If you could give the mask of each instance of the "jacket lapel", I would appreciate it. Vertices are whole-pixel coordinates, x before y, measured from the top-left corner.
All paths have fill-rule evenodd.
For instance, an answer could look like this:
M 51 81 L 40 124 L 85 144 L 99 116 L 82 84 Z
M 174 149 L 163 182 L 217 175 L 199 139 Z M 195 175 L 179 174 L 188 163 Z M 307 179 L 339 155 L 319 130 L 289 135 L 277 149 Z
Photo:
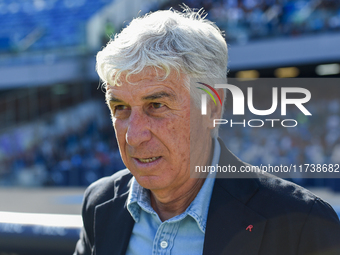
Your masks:
M 102 204 L 97 206 L 95 210 L 95 225 L 94 229 L 95 233 L 95 254 L 106 255 L 116 255 L 125 254 L 127 249 L 134 224 L 134 221 L 127 209 L 126 204 L 127 199 L 128 195 L 128 190 L 125 193 L 114 198 Z
M 221 181 L 224 182 L 227 180 L 216 179 L 212 197 L 210 204 L 207 222 L 203 254 L 210 255 L 214 254 L 243 255 L 253 255 L 258 254 L 260 247 L 266 223 L 266 219 L 249 208 L 244 204 L 235 198 L 221 186 Z
M 260 215 L 247 206 L 247 203 L 251 198 L 257 192 L 258 186 L 256 179 L 246 178 L 241 179 L 220 178 L 216 178 L 214 187 L 210 203 L 206 229 L 203 254 L 208 255 L 214 254 L 243 255 L 255 255 L 259 253 L 262 239 L 267 219 Z M 224 144 L 220 140 L 221 146 L 221 153 L 219 165 L 234 165 L 239 168 L 244 163 L 234 156 L 230 151 L 225 148 Z

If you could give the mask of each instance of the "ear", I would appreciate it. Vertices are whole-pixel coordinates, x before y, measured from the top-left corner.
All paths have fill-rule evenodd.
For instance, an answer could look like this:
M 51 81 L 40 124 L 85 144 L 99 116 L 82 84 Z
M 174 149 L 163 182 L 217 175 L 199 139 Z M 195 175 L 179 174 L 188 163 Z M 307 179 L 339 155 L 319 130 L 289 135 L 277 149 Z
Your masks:
M 222 104 L 222 106 L 219 100 L 216 100 L 216 105 L 213 100 L 210 99 L 208 102 L 208 109 L 207 116 L 209 118 L 208 123 L 209 123 L 208 126 L 209 129 L 213 129 L 216 128 L 212 125 L 214 125 L 214 119 L 221 119 L 222 116 L 221 116 L 224 99 L 225 98 L 224 91 L 222 88 L 218 88 L 220 89 L 216 89 L 217 92 L 220 97 Z

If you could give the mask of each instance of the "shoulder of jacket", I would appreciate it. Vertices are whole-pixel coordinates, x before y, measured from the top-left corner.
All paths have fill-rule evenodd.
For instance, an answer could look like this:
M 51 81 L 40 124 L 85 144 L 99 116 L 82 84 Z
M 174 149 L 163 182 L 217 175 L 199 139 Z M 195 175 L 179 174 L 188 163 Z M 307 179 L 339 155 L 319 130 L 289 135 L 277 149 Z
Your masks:
M 89 206 L 95 206 L 113 198 L 118 195 L 123 193 L 128 192 L 130 186 L 129 183 L 133 176 L 128 169 L 123 169 L 125 170 L 121 170 L 110 176 L 101 178 L 90 185 L 86 190 L 84 194 L 84 205 Z
M 286 180 L 280 178 L 274 177 L 270 177 L 266 176 L 258 179 L 259 187 L 258 194 L 261 199 L 265 199 L 269 205 L 270 204 L 283 212 L 286 211 L 293 211 L 297 212 L 308 213 L 314 205 L 315 203 L 319 203 L 322 200 L 310 191 L 296 184 Z

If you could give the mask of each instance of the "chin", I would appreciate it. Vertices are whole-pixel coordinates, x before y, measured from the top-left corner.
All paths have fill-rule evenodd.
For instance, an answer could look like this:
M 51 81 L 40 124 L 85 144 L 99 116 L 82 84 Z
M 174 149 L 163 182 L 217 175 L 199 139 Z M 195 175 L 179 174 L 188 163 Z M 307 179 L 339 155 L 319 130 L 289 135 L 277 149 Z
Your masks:
M 159 180 L 156 180 L 160 178 L 156 176 L 139 176 L 137 177 L 135 176 L 136 179 L 139 184 L 140 185 L 144 188 L 149 189 L 159 186 Z
M 157 176 L 142 176 L 136 177 L 135 175 L 135 177 L 137 181 L 142 187 L 146 189 L 153 190 L 165 188 L 164 182 L 163 182 L 161 177 Z

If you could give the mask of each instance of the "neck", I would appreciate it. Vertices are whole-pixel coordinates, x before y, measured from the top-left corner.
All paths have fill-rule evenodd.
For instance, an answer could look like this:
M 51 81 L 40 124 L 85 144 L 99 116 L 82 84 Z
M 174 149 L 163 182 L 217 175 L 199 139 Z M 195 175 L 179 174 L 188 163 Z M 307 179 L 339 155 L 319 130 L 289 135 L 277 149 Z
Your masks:
M 186 192 L 180 192 L 184 195 L 176 196 L 159 196 L 159 194 L 152 192 L 150 193 L 151 199 L 151 205 L 158 215 L 162 222 L 169 219 L 184 212 L 197 195 L 203 184 L 205 180 L 203 177 L 199 179 L 193 179 L 196 181 L 192 187 Z
M 201 177 L 206 177 L 206 172 L 203 176 L 199 176 L 200 178 L 189 178 L 181 181 L 184 181 L 177 186 L 170 189 L 160 190 L 151 190 L 150 194 L 151 202 L 152 207 L 158 215 L 161 220 L 164 221 L 169 219 L 184 212 L 195 198 L 203 185 L 205 178 Z M 210 137 L 204 149 L 205 149 L 203 153 L 199 153 L 203 156 L 201 157 L 197 157 L 199 161 L 205 162 L 196 165 L 203 165 L 210 164 L 212 159 L 213 154 L 212 141 Z M 211 152 L 209 154 L 205 153 L 206 150 Z

